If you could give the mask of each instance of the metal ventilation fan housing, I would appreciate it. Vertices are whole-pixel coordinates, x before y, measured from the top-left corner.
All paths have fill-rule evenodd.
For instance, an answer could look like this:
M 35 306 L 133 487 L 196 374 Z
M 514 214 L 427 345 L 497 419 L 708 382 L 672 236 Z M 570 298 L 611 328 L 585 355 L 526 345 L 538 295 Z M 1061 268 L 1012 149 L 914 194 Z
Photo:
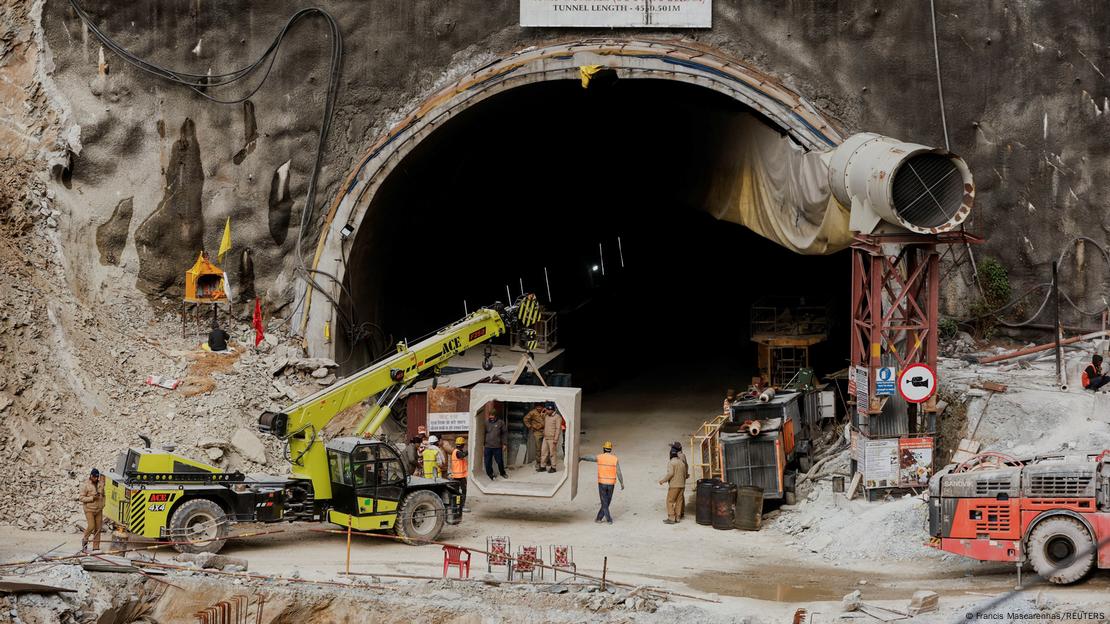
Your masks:
M 974 183 L 966 163 L 959 157 L 944 150 L 905 142 L 872 133 L 861 133 L 852 136 L 828 154 L 829 180 L 833 194 L 840 203 L 851 208 L 850 229 L 868 234 L 897 229 L 923 234 L 934 234 L 954 230 L 968 218 L 974 199 Z

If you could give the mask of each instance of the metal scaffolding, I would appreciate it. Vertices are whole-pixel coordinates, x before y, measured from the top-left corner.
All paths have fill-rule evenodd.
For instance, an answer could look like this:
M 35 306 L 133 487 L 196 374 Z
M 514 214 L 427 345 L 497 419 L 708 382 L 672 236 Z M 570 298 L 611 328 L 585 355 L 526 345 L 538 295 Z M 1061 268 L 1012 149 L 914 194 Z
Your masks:
M 866 395 L 868 404 L 863 408 L 857 407 L 860 417 L 860 433 L 868 434 L 867 416 L 880 414 L 887 398 L 876 395 L 877 370 L 885 365 L 901 369 L 919 361 L 935 369 L 938 351 L 938 307 L 940 282 L 938 245 L 979 243 L 983 240 L 965 232 L 956 231 L 929 235 L 906 234 L 888 235 L 856 235 L 852 245 L 851 342 L 851 365 L 868 371 Z M 926 414 L 936 413 L 935 395 L 920 407 Z

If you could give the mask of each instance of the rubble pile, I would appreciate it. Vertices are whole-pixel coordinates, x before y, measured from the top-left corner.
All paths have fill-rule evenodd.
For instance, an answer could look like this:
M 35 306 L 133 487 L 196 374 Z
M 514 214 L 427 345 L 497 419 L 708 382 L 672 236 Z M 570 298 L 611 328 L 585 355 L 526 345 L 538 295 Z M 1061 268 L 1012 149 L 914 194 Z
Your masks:
M 138 434 L 149 435 L 156 445 L 172 445 L 180 452 L 227 469 L 284 471 L 278 441 L 255 435 L 258 415 L 265 409 L 275 409 L 321 387 L 320 381 L 334 380 L 335 362 L 304 359 L 300 347 L 288 346 L 281 329 L 268 329 L 267 339 L 256 350 L 249 324 L 224 317 L 236 351 L 230 355 L 206 353 L 199 348 L 207 336 L 194 333 L 182 337 L 183 325 L 174 302 L 163 301 L 162 310 L 126 286 L 92 293 L 76 292 L 68 286 L 57 234 L 49 224 L 51 200 L 41 186 L 31 185 L 26 200 L 38 208 L 27 231 L 1 230 L 0 242 L 8 253 L 0 254 L 0 394 L 0 455 L 12 468 L 11 477 L 0 482 L 0 523 L 33 529 L 74 530 L 85 523 L 75 496 L 79 483 L 92 467 L 113 468 L 117 454 L 128 446 L 141 444 Z M 146 383 L 153 374 L 166 380 L 201 379 L 204 383 L 170 389 Z M 326 379 L 311 377 L 322 368 Z
M 973 353 L 977 348 L 977 344 L 974 338 L 968 332 L 960 331 L 948 339 L 941 338 L 939 345 L 940 352 L 946 356 L 951 357 L 957 357 Z
M 264 594 L 266 621 L 286 621 L 308 612 L 321 621 L 347 621 L 406 622 L 426 620 L 429 613 L 437 614 L 435 621 L 460 624 L 493 621 L 540 622 L 625 622 L 629 621 L 656 622 L 693 621 L 713 623 L 742 621 L 748 624 L 759 624 L 763 621 L 750 617 L 738 619 L 732 614 L 714 614 L 692 605 L 671 603 L 640 588 L 628 590 L 577 584 L 490 584 L 475 582 L 398 580 L 372 577 L 355 581 L 338 575 L 329 585 L 290 582 L 284 578 L 253 580 L 235 575 L 212 578 L 195 570 L 175 571 L 163 578 L 173 585 L 164 585 L 135 574 L 88 573 L 75 565 L 57 565 L 31 574 L 34 581 L 77 590 L 65 593 L 20 596 L 16 599 L 0 596 L 0 611 L 22 621 L 67 621 L 80 614 L 82 621 L 121 612 L 130 596 L 129 613 L 143 615 L 154 621 L 173 621 L 183 613 L 192 613 L 235 595 L 248 596 L 252 603 Z
M 982 451 L 995 451 L 1021 458 L 1049 453 L 1110 448 L 1110 393 L 1094 393 L 1071 386 L 1065 392 L 1056 381 L 1053 351 L 995 364 L 974 364 L 976 359 L 1010 351 L 997 345 L 985 351 L 965 334 L 959 334 L 947 344 L 947 353 L 958 357 L 940 357 L 938 374 L 945 395 L 966 405 L 968 422 L 957 435 L 980 442 Z M 858 497 L 851 501 L 831 491 L 831 475 L 848 475 L 848 451 L 844 450 L 815 471 L 811 479 L 799 483 L 800 504 L 771 513 L 766 525 L 789 536 L 786 545 L 830 561 L 881 559 L 903 561 L 929 557 L 947 560 L 951 557 L 924 544 L 927 537 L 927 504 L 923 497 L 908 495 L 891 501 L 870 503 Z M 1072 371 L 1080 369 L 1093 352 L 1103 350 L 1103 344 L 1079 343 L 1067 352 L 1065 368 Z
M 846 559 L 863 560 L 885 559 L 895 561 L 911 560 L 926 557 L 941 558 L 944 554 L 925 545 L 927 538 L 927 504 L 922 498 L 909 495 L 889 501 L 868 502 L 859 498 L 848 500 L 844 495 L 832 493 L 831 481 L 823 479 L 815 483 L 804 500 L 797 506 L 783 506 L 779 512 L 771 514 L 766 526 L 787 536 L 785 545 L 837 563 Z M 849 451 L 845 450 L 831 460 L 829 464 L 840 464 L 846 474 Z
M 967 406 L 967 426 L 962 436 L 980 442 L 982 451 L 995 451 L 1019 457 L 1073 450 L 1095 450 L 1110 448 L 1110 393 L 1083 390 L 1078 382 L 1079 374 L 1093 352 L 1104 352 L 1106 343 L 1084 342 L 1069 345 L 1065 351 L 1064 370 L 1067 389 L 1062 389 L 1056 378 L 1054 350 L 989 364 L 972 364 L 973 357 L 939 358 L 938 375 L 945 393 Z M 1010 351 L 999 346 L 974 356 L 988 356 Z M 992 390 L 996 383 L 1004 385 L 1004 391 Z
M 792 536 L 797 546 L 832 561 L 847 559 L 867 560 L 882 559 L 897 561 L 915 560 L 924 557 L 940 558 L 945 554 L 927 546 L 927 504 L 919 497 L 908 495 L 889 501 L 866 502 L 858 499 L 849 501 L 840 495 L 834 495 L 829 488 L 816 489 L 798 514 L 784 514 L 775 526 Z

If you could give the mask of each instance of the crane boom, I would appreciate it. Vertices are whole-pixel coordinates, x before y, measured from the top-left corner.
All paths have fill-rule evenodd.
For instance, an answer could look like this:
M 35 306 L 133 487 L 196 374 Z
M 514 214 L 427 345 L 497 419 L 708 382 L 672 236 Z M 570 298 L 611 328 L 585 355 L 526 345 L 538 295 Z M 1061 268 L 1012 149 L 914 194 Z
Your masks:
M 315 498 L 322 501 L 331 498 L 331 484 L 322 431 L 335 416 L 369 397 L 378 395 L 378 401 L 360 422 L 356 434 L 368 436 L 375 434 L 389 414 L 392 403 L 402 391 L 427 372 L 437 370 L 455 355 L 505 333 L 507 324 L 518 323 L 523 326 L 531 326 L 538 317 L 539 304 L 533 295 L 527 295 L 503 311 L 497 305 L 480 309 L 413 345 L 398 344 L 397 353 L 381 359 L 332 385 L 294 403 L 281 412 L 264 412 L 259 419 L 259 430 L 286 439 L 293 476 L 311 480 Z M 386 403 L 385 398 L 392 389 L 392 398 Z

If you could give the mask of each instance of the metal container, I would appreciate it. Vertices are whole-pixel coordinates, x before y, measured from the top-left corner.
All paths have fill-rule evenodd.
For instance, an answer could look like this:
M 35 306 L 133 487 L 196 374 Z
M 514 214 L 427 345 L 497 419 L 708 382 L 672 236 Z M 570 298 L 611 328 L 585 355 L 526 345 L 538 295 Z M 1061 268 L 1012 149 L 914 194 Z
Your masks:
M 712 525 L 712 494 L 713 488 L 722 482 L 714 477 L 709 479 L 701 479 L 697 481 L 695 493 L 695 515 L 696 523 L 700 525 Z
M 549 386 L 558 387 L 571 387 L 572 385 L 571 373 L 561 372 L 556 372 L 548 371 L 544 373 L 547 382 Z
M 719 483 L 713 487 L 712 496 L 712 525 L 714 529 L 725 530 L 733 529 L 735 520 L 737 496 L 737 485 L 730 483 Z
M 898 394 L 892 396 L 886 401 L 880 414 L 872 414 L 867 420 L 867 436 L 873 438 L 882 438 L 897 437 L 909 434 L 908 404 Z M 861 424 L 858 414 L 853 409 L 853 424 L 858 428 Z
M 779 444 L 779 432 L 765 432 L 755 438 L 745 434 L 721 434 L 720 441 L 722 449 L 725 480 L 740 486 L 758 486 L 763 490 L 765 499 L 783 499 L 785 487 L 781 480 Z
M 755 486 L 740 486 L 737 490 L 734 527 L 741 530 L 758 531 L 761 527 L 763 500 L 763 489 Z

